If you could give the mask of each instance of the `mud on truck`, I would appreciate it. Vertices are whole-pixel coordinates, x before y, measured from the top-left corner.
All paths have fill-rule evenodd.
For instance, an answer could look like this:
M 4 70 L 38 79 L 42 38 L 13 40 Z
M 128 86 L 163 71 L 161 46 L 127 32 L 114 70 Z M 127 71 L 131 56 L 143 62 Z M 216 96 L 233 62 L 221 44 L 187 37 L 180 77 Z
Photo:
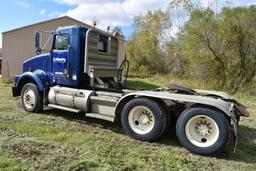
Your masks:
M 112 122 L 121 121 L 124 132 L 133 138 L 143 141 L 154 142 L 169 128 L 171 124 L 176 124 L 176 132 L 178 139 L 182 145 L 192 153 L 203 155 L 214 155 L 220 152 L 231 139 L 234 138 L 236 147 L 238 132 L 238 124 L 240 116 L 249 116 L 245 106 L 239 103 L 226 93 L 221 92 L 191 89 L 176 85 L 170 85 L 152 90 L 142 90 L 130 89 L 126 86 L 126 82 L 128 75 L 129 63 L 125 58 L 125 41 L 117 35 L 91 27 L 86 28 L 77 25 L 73 26 L 60 27 L 51 32 L 52 38 L 52 45 L 49 53 L 41 54 L 40 42 L 41 32 L 35 32 L 35 47 L 37 55 L 25 61 L 23 65 L 23 73 L 16 76 L 12 90 L 14 96 L 21 96 L 22 106 L 28 112 L 36 113 L 42 111 L 46 106 L 76 113 L 85 113 L 86 116 L 105 120 Z

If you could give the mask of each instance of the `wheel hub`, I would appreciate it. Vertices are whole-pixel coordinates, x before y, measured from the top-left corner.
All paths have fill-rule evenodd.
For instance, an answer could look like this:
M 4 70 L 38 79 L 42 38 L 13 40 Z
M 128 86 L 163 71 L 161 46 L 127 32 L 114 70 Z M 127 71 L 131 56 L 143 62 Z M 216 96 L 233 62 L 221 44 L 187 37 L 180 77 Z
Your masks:
M 130 112 L 128 118 L 129 124 L 134 131 L 139 134 L 145 134 L 149 132 L 153 129 L 154 123 L 154 117 L 152 111 L 148 108 L 144 106 L 135 106 Z
M 189 119 L 186 125 L 185 130 L 186 135 L 189 141 L 195 145 L 199 146 L 200 147 L 208 147 L 212 145 L 217 141 L 219 134 L 219 130 L 218 126 L 215 121 L 211 118 L 205 115 L 198 115 Z
M 151 113 L 146 112 L 148 111 L 143 111 L 143 112 L 139 114 L 139 119 L 138 117 L 139 123 L 146 125 L 148 125 L 152 123 L 152 118 Z
M 31 104 L 31 96 L 27 94 L 25 98 L 26 100 L 25 101 L 29 104 Z
M 35 104 L 35 96 L 34 92 L 30 89 L 27 89 L 24 94 L 23 101 L 25 106 L 29 109 L 31 109 Z
M 202 123 L 204 124 L 200 123 L 197 123 L 196 127 L 195 128 L 197 133 L 204 136 L 207 136 L 211 134 L 211 130 L 210 123 Z

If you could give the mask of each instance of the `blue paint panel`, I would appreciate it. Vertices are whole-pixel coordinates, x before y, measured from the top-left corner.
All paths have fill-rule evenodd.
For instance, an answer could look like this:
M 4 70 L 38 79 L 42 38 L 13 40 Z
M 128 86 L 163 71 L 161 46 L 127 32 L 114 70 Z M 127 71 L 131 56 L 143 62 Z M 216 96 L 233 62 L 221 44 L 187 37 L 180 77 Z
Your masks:
M 78 81 L 72 79 L 72 67 L 73 69 L 72 65 L 71 60 L 76 57 L 72 55 L 72 53 L 69 54 L 69 51 L 67 50 L 53 50 L 51 55 L 52 59 L 52 72 L 54 76 L 53 79 L 53 83 L 61 85 L 70 86 L 76 86 L 78 85 Z M 72 26 L 74 27 L 67 27 L 59 29 L 56 31 L 56 35 L 62 35 L 60 34 L 69 35 L 69 38 L 68 43 L 71 47 L 70 52 L 73 47 L 72 46 L 73 35 L 73 31 L 76 26 Z M 66 69 L 68 69 L 67 65 L 69 61 L 69 70 Z M 76 44 L 78 43 L 77 41 Z M 69 56 L 69 60 L 68 58 Z
M 23 63 L 23 72 L 25 72 L 29 71 L 30 66 L 32 69 L 33 70 L 37 70 L 39 69 L 45 71 L 45 72 L 50 71 L 50 64 L 49 66 L 50 62 L 50 54 L 48 53 L 40 55 L 34 57 L 27 60 Z
M 52 69 L 53 74 L 57 77 L 62 77 L 66 76 L 65 74 L 65 70 L 67 70 L 67 63 L 68 57 L 69 53 L 68 55 L 68 50 L 60 51 L 54 50 L 52 53 L 52 65 L 53 71 Z
M 15 82 L 14 87 L 19 87 L 21 81 L 28 78 L 32 79 L 37 85 L 40 91 L 41 89 L 41 91 L 45 90 L 46 86 L 46 84 L 48 80 L 46 76 L 46 73 L 44 71 L 40 70 L 36 70 L 36 71 L 32 73 L 33 72 L 26 72 L 19 76 L 16 76 L 15 78 Z
M 69 53 L 68 50 L 62 51 L 55 51 L 55 49 L 52 53 L 52 73 L 54 74 L 53 81 L 56 84 L 60 84 L 60 85 L 76 87 L 80 85 L 78 84 L 83 81 L 85 78 L 83 73 L 84 55 L 84 46 L 86 31 L 86 29 L 78 26 L 70 26 L 72 27 L 67 27 L 61 28 L 56 31 L 56 34 L 69 34 L 69 41 L 70 49 Z M 60 73 L 64 73 L 64 70 L 67 69 L 67 62 L 69 62 L 69 69 L 68 73 L 69 77 L 66 77 L 68 76 Z M 56 62 L 56 57 L 60 58 Z M 66 62 L 65 64 L 65 60 L 66 58 Z M 68 58 L 69 55 L 69 60 Z

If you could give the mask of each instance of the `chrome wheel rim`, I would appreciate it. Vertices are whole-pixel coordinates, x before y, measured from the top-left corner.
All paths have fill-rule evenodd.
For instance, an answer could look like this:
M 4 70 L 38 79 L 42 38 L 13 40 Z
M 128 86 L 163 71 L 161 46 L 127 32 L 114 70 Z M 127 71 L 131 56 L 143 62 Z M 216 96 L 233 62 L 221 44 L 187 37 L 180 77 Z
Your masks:
M 153 114 L 151 110 L 148 108 L 144 106 L 135 106 L 129 113 L 128 118 L 128 122 L 130 126 L 133 131 L 139 134 L 146 134 L 150 132 L 153 128 L 155 123 L 155 119 Z
M 186 125 L 185 130 L 186 135 L 189 141 L 193 144 L 199 147 L 209 147 L 213 145 L 218 140 L 219 134 L 219 128 L 217 124 L 212 118 L 205 115 L 198 115 L 189 119 Z
M 35 103 L 35 95 L 34 91 L 30 89 L 26 89 L 23 96 L 23 100 L 24 104 L 27 109 L 32 109 L 34 107 Z

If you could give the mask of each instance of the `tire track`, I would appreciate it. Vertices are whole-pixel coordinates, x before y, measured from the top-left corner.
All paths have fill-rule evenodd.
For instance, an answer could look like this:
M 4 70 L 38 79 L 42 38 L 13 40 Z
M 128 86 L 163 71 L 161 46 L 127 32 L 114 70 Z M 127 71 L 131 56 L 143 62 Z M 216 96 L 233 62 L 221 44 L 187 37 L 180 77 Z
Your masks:
M 0 134 L 1 138 L 0 136 L 1 139 L 6 137 L 7 138 L 26 138 L 26 135 L 25 135 L 18 133 L 14 130 L 10 129 L 6 127 L 0 127 Z
M 29 137 L 23 134 L 18 133 L 14 130 L 4 127 L 0 127 L 0 149 L 9 156 L 19 161 L 24 165 L 28 166 L 28 170 L 69 170 L 70 165 L 75 161 L 77 161 L 85 157 L 78 148 L 58 143 L 41 140 L 33 137 Z

